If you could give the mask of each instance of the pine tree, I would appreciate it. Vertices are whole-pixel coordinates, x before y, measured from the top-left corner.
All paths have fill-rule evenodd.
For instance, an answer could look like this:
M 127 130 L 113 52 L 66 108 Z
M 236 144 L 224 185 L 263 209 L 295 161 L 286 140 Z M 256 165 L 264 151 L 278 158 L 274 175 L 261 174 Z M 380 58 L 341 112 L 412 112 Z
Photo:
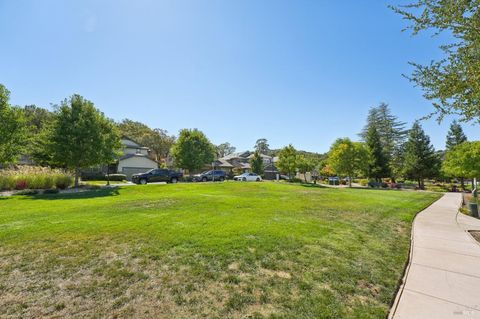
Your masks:
M 467 141 L 467 137 L 466 137 L 460 124 L 458 124 L 456 120 L 454 120 L 451 125 L 448 133 L 446 139 L 446 150 L 450 150 L 454 147 L 466 141 Z
M 404 150 L 404 173 L 406 177 L 417 181 L 420 189 L 424 189 L 424 179 L 427 178 L 436 176 L 439 171 L 440 160 L 437 155 L 430 141 L 430 139 L 425 133 L 419 123 L 415 121 L 409 133 L 407 142 L 405 143 Z
M 401 148 L 405 140 L 408 131 L 405 128 L 405 123 L 398 120 L 396 116 L 392 115 L 389 107 L 387 103 L 382 103 L 378 106 L 370 109 L 367 119 L 367 123 L 360 134 L 360 135 L 365 142 L 370 127 L 375 126 L 379 136 L 381 145 L 389 166 L 389 171 L 392 178 L 394 179 L 396 173 L 400 171 L 400 167 L 401 159 L 397 157 L 401 152 Z
M 467 141 L 467 137 L 466 137 L 460 124 L 458 124 L 456 120 L 454 120 L 451 125 L 448 134 L 447 132 L 446 143 L 446 151 L 450 151 L 457 146 Z M 460 180 L 462 190 L 465 190 L 465 176 L 457 176 Z
M 386 177 L 390 175 L 390 170 L 388 157 L 385 153 L 384 149 L 380 140 L 380 136 L 375 125 L 371 125 L 369 128 L 365 137 L 365 143 L 368 153 L 368 159 L 367 174 L 369 178 L 374 178 L 377 182 L 381 180 L 381 178 Z

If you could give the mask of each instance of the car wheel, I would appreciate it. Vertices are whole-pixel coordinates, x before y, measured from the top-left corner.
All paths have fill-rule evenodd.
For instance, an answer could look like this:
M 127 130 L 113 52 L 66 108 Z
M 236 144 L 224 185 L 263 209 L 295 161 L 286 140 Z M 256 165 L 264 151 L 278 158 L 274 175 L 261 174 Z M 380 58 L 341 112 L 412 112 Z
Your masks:
M 256 181 L 259 182 L 260 182 L 260 178 L 257 178 Z
M 171 184 L 172 183 L 174 184 L 178 182 L 177 178 L 173 177 L 171 180 Z
M 248 180 L 244 177 L 243 176 L 242 181 L 246 181 Z
M 147 184 L 147 180 L 145 179 L 141 179 L 140 182 L 140 184 L 145 185 Z
M 219 180 L 221 182 L 222 182 L 226 179 L 224 177 L 220 177 Z
M 207 180 L 206 176 L 205 178 L 204 176 L 202 179 L 202 182 L 206 182 Z

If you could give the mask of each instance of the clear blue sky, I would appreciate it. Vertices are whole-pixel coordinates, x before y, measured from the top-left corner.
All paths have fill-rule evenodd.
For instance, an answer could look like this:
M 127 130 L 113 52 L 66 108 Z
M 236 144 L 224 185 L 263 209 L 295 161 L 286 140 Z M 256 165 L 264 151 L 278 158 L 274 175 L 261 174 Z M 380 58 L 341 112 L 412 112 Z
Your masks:
M 429 36 L 412 37 L 401 30 L 406 24 L 386 6 L 391 3 L 378 0 L 351 1 L 215 0 L 130 1 L 0 0 L 0 80 L 11 92 L 11 103 L 19 105 L 34 104 L 48 108 L 74 93 L 78 93 L 93 101 L 107 116 L 117 120 L 128 118 L 177 134 L 179 129 L 197 127 L 206 133 L 213 143 L 229 142 L 240 150 L 252 148 L 257 138 L 266 137 L 274 149 L 292 143 L 299 149 L 324 152 L 337 137 L 356 138 L 364 123 L 368 109 L 382 101 L 389 103 L 394 113 L 408 123 L 432 111 L 430 103 L 423 99 L 421 90 L 413 87 L 401 74 L 410 72 L 408 61 L 426 62 L 439 57 L 438 40 Z M 450 118 L 440 126 L 432 119 L 422 124 L 437 148 L 443 148 Z M 479 139 L 478 127 L 465 127 L 469 139 Z

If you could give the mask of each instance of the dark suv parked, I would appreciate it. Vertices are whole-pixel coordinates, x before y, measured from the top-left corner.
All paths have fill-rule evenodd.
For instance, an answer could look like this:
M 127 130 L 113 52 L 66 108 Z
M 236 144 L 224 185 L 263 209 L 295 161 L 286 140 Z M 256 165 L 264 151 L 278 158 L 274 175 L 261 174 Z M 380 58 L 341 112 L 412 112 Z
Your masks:
M 224 181 L 226 178 L 226 174 L 224 171 L 220 170 L 210 170 L 194 176 L 193 180 L 198 182 L 215 181 Z
M 167 169 L 153 169 L 145 173 L 137 174 L 132 175 L 132 182 L 139 184 L 146 184 L 150 182 L 158 182 L 177 183 L 181 179 L 183 175 L 182 173 Z

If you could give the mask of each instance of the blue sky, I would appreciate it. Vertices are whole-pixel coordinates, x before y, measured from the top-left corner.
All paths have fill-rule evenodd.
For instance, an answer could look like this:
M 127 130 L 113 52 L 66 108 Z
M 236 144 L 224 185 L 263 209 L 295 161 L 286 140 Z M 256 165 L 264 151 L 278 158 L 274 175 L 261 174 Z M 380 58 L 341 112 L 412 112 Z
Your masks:
M 407 61 L 426 63 L 441 56 L 438 47 L 440 39 L 425 35 L 413 37 L 401 30 L 406 24 L 386 6 L 403 1 L 384 2 L 379 0 L 351 1 L 184 0 L 166 1 L 148 0 L 126 1 L 0 0 L 0 36 L 2 43 L 0 54 L 0 80 L 11 92 L 11 103 L 19 105 L 34 104 L 48 108 L 76 92 L 91 100 L 109 117 L 118 120 L 129 118 L 177 134 L 180 128 L 199 128 L 216 144 L 228 141 L 240 150 L 252 148 L 257 138 L 266 137 L 274 149 L 292 143 L 299 149 L 325 152 L 337 137 L 358 138 L 369 108 L 383 101 L 389 103 L 394 114 L 409 123 L 432 111 L 431 104 L 422 97 L 422 92 L 400 75 L 411 72 Z M 432 119 L 422 123 L 436 148 L 443 148 L 450 117 L 440 126 Z M 478 127 L 463 125 L 469 139 L 479 139 Z

